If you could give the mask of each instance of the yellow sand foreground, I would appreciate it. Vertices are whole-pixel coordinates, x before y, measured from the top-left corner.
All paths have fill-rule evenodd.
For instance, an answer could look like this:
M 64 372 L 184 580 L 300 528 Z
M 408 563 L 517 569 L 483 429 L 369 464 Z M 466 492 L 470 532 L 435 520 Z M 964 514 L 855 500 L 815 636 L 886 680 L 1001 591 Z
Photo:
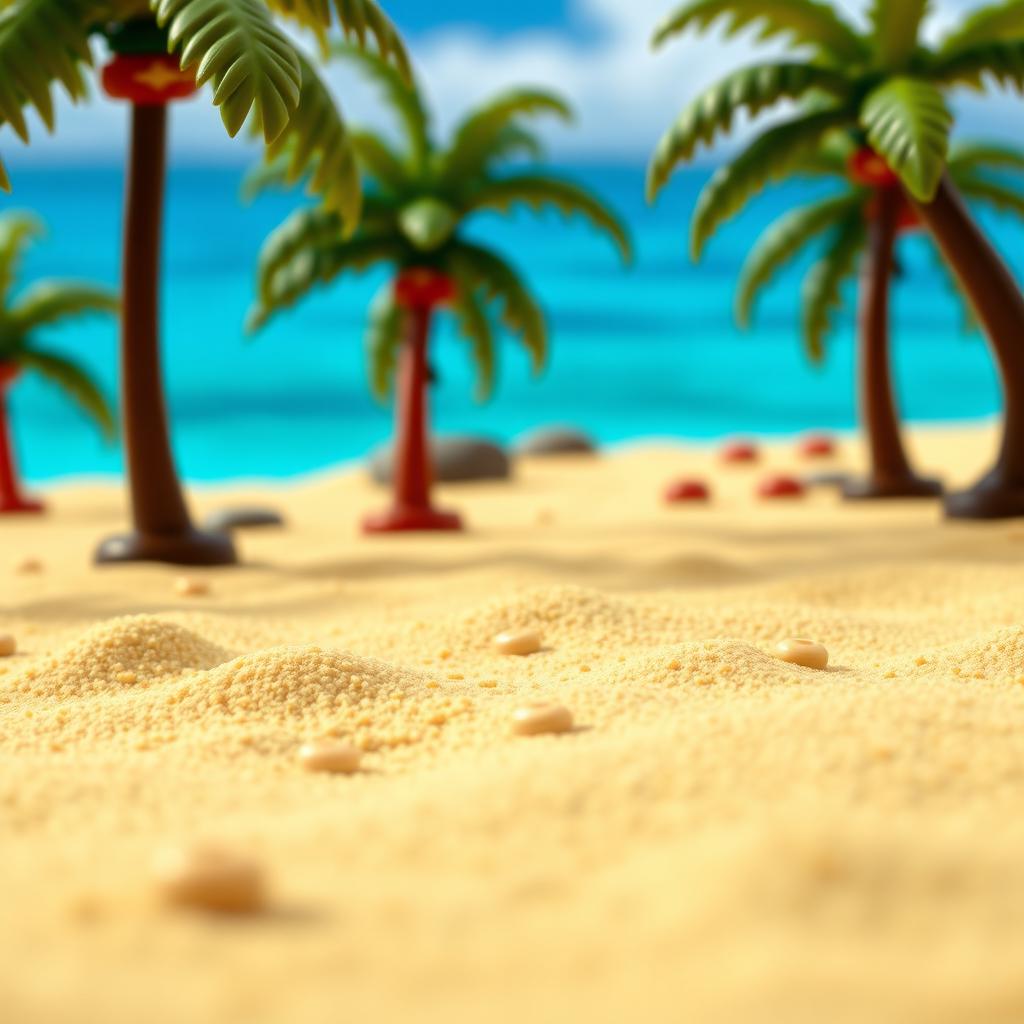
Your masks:
M 750 493 L 762 472 L 797 466 L 784 445 L 756 469 L 722 469 L 708 453 L 661 449 L 523 465 L 514 484 L 462 487 L 443 496 L 463 509 L 473 528 L 465 537 L 362 540 L 355 523 L 384 497 L 354 474 L 280 491 L 201 495 L 200 509 L 260 498 L 286 511 L 289 528 L 241 537 L 245 569 L 203 573 L 209 596 L 179 596 L 170 567 L 90 568 L 92 543 L 121 522 L 121 493 L 112 487 L 58 489 L 47 521 L 2 523 L 0 631 L 16 635 L 20 653 L 0 661 L 0 1019 L 6 1024 L 405 1021 L 912 1022 L 1024 1021 L 1024 524 L 945 525 L 933 504 L 844 507 L 827 491 L 802 502 L 762 505 Z M 214 919 L 160 904 L 150 869 L 160 848 L 207 837 L 256 857 L 269 873 L 270 910 L 252 919 Z M 992 434 L 974 430 L 916 437 L 921 463 L 968 481 L 990 458 Z M 303 740 L 328 734 L 351 737 L 368 752 L 357 776 L 305 773 L 296 758 Z M 510 731 L 515 708 L 545 698 L 570 707 L 580 728 L 566 736 L 516 737 Z M 721 495 L 710 508 L 665 508 L 659 494 L 674 475 L 707 475 Z M 769 655 L 778 639 L 816 638 L 830 649 L 833 667 L 824 674 L 786 664 Z M 519 626 L 540 628 L 546 649 L 527 659 L 494 654 L 493 635 Z M 16 571 L 27 556 L 43 562 L 42 572 Z M 860 454 L 850 446 L 837 464 L 855 467 Z

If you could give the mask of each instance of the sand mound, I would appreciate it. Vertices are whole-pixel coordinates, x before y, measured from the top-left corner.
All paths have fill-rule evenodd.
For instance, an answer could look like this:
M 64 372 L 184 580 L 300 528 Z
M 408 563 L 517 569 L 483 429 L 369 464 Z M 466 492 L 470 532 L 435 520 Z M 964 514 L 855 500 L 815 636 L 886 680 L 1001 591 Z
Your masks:
M 57 699 L 70 699 L 94 694 L 114 692 L 176 677 L 190 671 L 205 670 L 225 662 L 230 656 L 229 652 L 182 626 L 150 616 L 132 616 L 112 619 L 95 626 L 58 655 L 25 671 L 17 687 L 21 693 Z
M 997 681 L 1024 680 L 1024 627 L 1014 626 L 1000 629 L 978 638 L 932 650 L 914 659 L 910 665 L 901 665 L 895 669 L 897 674 L 910 673 L 918 675 Z

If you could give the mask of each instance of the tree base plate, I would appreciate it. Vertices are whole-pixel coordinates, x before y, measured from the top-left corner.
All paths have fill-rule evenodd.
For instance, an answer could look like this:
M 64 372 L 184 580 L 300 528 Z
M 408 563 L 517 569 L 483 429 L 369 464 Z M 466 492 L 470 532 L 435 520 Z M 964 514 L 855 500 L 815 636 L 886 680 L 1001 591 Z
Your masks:
M 184 533 L 169 535 L 157 535 L 134 532 L 110 537 L 102 542 L 95 553 L 94 560 L 97 564 L 112 564 L 142 562 L 156 562 L 176 565 L 195 566 L 223 566 L 237 564 L 238 558 L 232 541 L 226 534 L 205 532 L 194 529 Z
M 967 491 L 949 494 L 944 503 L 944 510 L 947 518 L 969 520 L 998 520 L 1024 517 L 1024 487 L 985 482 Z
M 362 526 L 363 532 L 369 535 L 404 532 L 450 532 L 464 530 L 462 519 L 457 513 L 441 511 L 431 508 L 411 508 L 395 507 L 380 513 L 371 514 L 364 519 Z
M 40 501 L 20 496 L 0 498 L 0 514 L 6 515 L 29 514 L 40 514 L 45 512 L 45 505 Z
M 872 478 L 849 478 L 840 486 L 843 499 L 851 501 L 933 499 L 943 496 L 944 490 L 942 482 L 936 479 L 913 477 L 903 479 L 883 481 Z

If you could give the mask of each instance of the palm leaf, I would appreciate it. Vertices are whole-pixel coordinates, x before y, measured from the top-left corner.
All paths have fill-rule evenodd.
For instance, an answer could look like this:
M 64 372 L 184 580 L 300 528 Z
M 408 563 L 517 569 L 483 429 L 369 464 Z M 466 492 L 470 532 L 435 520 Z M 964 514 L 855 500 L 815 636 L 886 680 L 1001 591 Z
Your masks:
M 931 6 L 930 0 L 872 0 L 868 13 L 869 21 L 872 27 L 874 45 L 881 67 L 897 70 L 906 66 L 917 50 L 921 25 Z
M 941 55 L 928 61 L 925 70 L 931 82 L 948 86 L 961 85 L 979 90 L 984 89 L 985 78 L 992 78 L 1002 87 L 1024 92 L 1024 40 L 1014 42 L 996 43 L 984 43 L 958 50 L 948 55 Z
M 317 207 L 295 211 L 267 237 L 259 253 L 257 276 L 260 300 L 269 303 L 271 299 L 270 285 L 279 269 L 289 263 L 302 251 L 321 248 L 341 238 L 343 225 L 339 216 L 331 211 Z
M 956 183 L 958 190 L 967 198 L 994 206 L 998 210 L 1024 218 L 1024 196 L 1020 191 L 1000 182 L 985 178 L 976 174 L 963 174 L 958 176 Z
M 537 134 L 515 123 L 508 125 L 501 131 L 490 149 L 488 165 L 520 157 L 525 157 L 535 161 L 541 161 L 545 154 L 545 147 Z
M 1020 41 L 1024 35 L 1024 0 L 1000 0 L 1002 1 L 979 9 L 966 16 L 956 29 L 945 37 L 940 46 L 940 53 L 947 56 L 985 45 Z
M 274 24 L 263 0 L 152 0 L 159 25 L 169 27 L 169 45 L 172 50 L 181 50 L 181 68 L 195 68 L 197 85 L 213 82 L 215 102 L 230 136 L 235 136 L 252 111 L 255 123 L 269 144 L 282 134 L 299 104 L 303 80 L 303 70 L 296 49 Z
M 739 213 L 749 201 L 771 183 L 779 180 L 801 164 L 823 141 L 829 132 L 850 120 L 851 114 L 847 109 L 837 108 L 805 114 L 766 131 L 729 164 L 718 170 L 700 195 L 693 219 L 691 238 L 693 257 L 699 258 L 708 240 L 722 223 Z
M 25 106 L 35 110 L 50 132 L 54 127 L 54 107 L 50 89 L 52 83 L 59 82 L 74 101 L 88 92 L 82 69 L 93 65 L 88 34 L 94 0 L 23 0 L 14 4 L 8 0 L 0 10 L 0 123 L 8 123 L 25 143 L 30 139 L 24 112 Z
M 381 136 L 367 129 L 358 129 L 350 131 L 350 139 L 358 161 L 363 170 L 373 179 L 379 188 L 396 196 L 401 196 L 409 192 L 413 182 L 402 160 Z
M 360 47 L 365 47 L 372 38 L 381 57 L 392 62 L 405 78 L 411 78 L 411 70 L 407 52 L 396 28 L 375 0 L 266 0 L 269 6 L 316 33 L 321 40 L 336 18 L 346 35 L 357 40 Z
M 805 280 L 803 291 L 803 304 L 804 308 L 803 331 L 808 354 L 813 362 L 820 362 L 824 354 L 824 340 L 832 328 L 831 318 L 834 311 L 842 306 L 842 286 L 856 271 L 858 257 L 863 249 L 866 233 L 862 212 L 858 209 L 843 222 L 830 242 L 827 253 L 812 269 Z
M 408 149 L 409 160 L 414 171 L 421 172 L 427 165 L 431 149 L 429 116 L 415 81 L 405 77 L 380 57 L 349 45 L 343 45 L 334 47 L 332 52 L 354 63 L 364 76 L 381 90 L 386 101 L 400 122 Z
M 25 369 L 34 370 L 66 392 L 90 418 L 94 420 L 108 439 L 115 437 L 117 432 L 115 416 L 109 403 L 89 373 L 78 364 L 61 355 L 20 346 L 14 353 L 14 360 Z
M 367 337 L 367 351 L 371 386 L 374 396 L 380 401 L 386 401 L 393 389 L 399 351 L 405 339 L 405 315 L 395 300 L 393 287 L 390 283 L 379 293 L 372 306 Z
M 572 111 L 563 99 L 552 93 L 540 90 L 524 89 L 502 93 L 468 114 L 455 130 L 452 143 L 442 159 L 441 176 L 443 184 L 452 185 L 482 172 L 493 157 L 495 147 L 506 144 L 505 130 L 523 117 L 551 114 L 568 121 L 572 119 Z
M 824 232 L 849 219 L 856 212 L 862 211 L 865 197 L 861 192 L 829 198 L 791 211 L 779 218 L 764 232 L 747 259 L 742 269 L 738 288 L 736 308 L 737 319 L 742 327 L 748 326 L 756 298 L 782 268 L 797 256 L 802 249 Z
M 27 333 L 39 327 L 90 314 L 120 312 L 120 303 L 117 295 L 108 289 L 75 282 L 55 281 L 41 281 L 32 286 L 9 311 L 10 320 L 18 330 Z
M 717 134 L 730 131 L 735 117 L 743 110 L 752 117 L 785 99 L 798 99 L 813 91 L 822 91 L 839 98 L 847 96 L 850 90 L 848 79 L 839 72 L 805 63 L 757 64 L 730 74 L 706 90 L 686 108 L 675 123 L 663 136 L 652 161 L 647 178 L 648 199 L 652 200 L 668 180 L 676 166 L 691 159 L 700 143 L 710 145 Z
M 345 124 L 328 90 L 313 66 L 302 54 L 298 54 L 302 83 L 298 105 L 283 131 L 267 149 L 267 159 L 272 162 L 284 158 L 284 180 L 288 185 L 307 178 L 307 193 L 322 197 L 325 209 L 339 213 L 348 234 L 354 233 L 359 223 L 362 200 L 361 181 L 355 153 Z
M 471 192 L 463 206 L 465 213 L 491 208 L 505 213 L 516 203 L 523 203 L 538 211 L 551 205 L 567 216 L 577 214 L 587 219 L 593 227 L 607 235 L 618 248 L 625 263 L 632 262 L 632 246 L 628 230 L 615 212 L 588 190 L 576 184 L 545 175 L 536 174 L 489 180 Z
M 497 375 L 496 348 L 493 329 L 485 305 L 470 279 L 460 280 L 458 298 L 453 307 L 459 330 L 470 346 L 470 353 L 477 371 L 477 384 L 476 397 L 478 402 L 485 402 L 493 396 Z
M 796 45 L 807 45 L 842 62 L 863 60 L 867 55 L 867 47 L 852 27 L 842 20 L 828 4 L 807 0 L 691 0 L 673 13 L 656 30 L 653 44 L 657 46 L 692 27 L 704 31 L 717 22 L 724 22 L 726 34 L 730 36 L 752 25 L 759 26 L 759 40 L 767 40 L 780 37 Z
M 452 249 L 448 257 L 450 268 L 454 276 L 473 292 L 479 291 L 487 301 L 496 301 L 502 305 L 502 322 L 510 332 L 520 335 L 523 343 L 530 355 L 535 373 L 541 373 L 547 359 L 547 330 L 543 313 L 515 271 L 498 255 L 483 247 L 467 243 L 461 243 Z
M 251 331 L 261 328 L 275 313 L 292 306 L 315 287 L 329 282 L 344 272 L 361 272 L 379 262 L 398 262 L 406 252 L 401 243 L 393 238 L 372 238 L 356 238 L 315 247 L 304 248 L 295 253 L 290 260 L 280 265 L 261 287 L 260 299 L 250 312 L 246 327 Z
M 983 168 L 1002 168 L 1015 171 L 1024 171 L 1024 150 L 1012 146 L 995 143 L 954 143 L 950 150 L 948 164 L 952 176 L 956 180 L 959 175 Z
M 21 256 L 27 244 L 42 237 L 45 233 L 45 229 L 41 221 L 31 213 L 11 212 L 0 217 L 0 299 L 4 299 L 12 286 Z
M 933 198 L 946 165 L 952 116 L 940 91 L 933 85 L 918 79 L 896 77 L 888 80 L 868 95 L 861 109 L 861 122 L 870 145 L 888 164 L 915 198 L 927 203 Z

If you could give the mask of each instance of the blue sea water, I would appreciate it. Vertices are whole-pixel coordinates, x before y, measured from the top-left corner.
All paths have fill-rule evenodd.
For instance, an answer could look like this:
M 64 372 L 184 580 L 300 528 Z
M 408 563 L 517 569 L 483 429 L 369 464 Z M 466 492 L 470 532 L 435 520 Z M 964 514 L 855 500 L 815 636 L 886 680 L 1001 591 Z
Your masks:
M 733 293 L 737 269 L 760 227 L 811 191 L 802 185 L 775 190 L 721 233 L 698 268 L 687 256 L 687 221 L 706 171 L 685 172 L 653 211 L 643 202 L 643 168 L 583 166 L 572 172 L 614 202 L 634 225 L 639 258 L 633 270 L 622 270 L 610 246 L 577 221 L 566 223 L 558 216 L 480 217 L 473 233 L 508 253 L 537 291 L 551 319 L 552 360 L 543 378 L 531 378 L 524 355 L 512 340 L 503 344 L 500 385 L 490 405 L 474 404 L 471 368 L 462 344 L 443 323 L 433 358 L 442 378 L 432 397 L 438 430 L 479 432 L 505 440 L 539 424 L 574 423 L 607 442 L 656 437 L 710 439 L 737 433 L 785 434 L 813 428 L 848 429 L 856 424 L 853 378 L 853 293 L 822 368 L 809 365 L 798 337 L 801 266 L 781 278 L 762 304 L 756 328 L 744 334 L 732 322 Z M 289 477 L 357 458 L 390 433 L 391 412 L 372 401 L 366 385 L 363 334 L 367 306 L 383 279 L 379 273 L 333 285 L 252 339 L 242 329 L 252 294 L 253 268 L 261 240 L 303 197 L 273 194 L 246 208 L 237 198 L 242 168 L 174 167 L 170 179 L 166 230 L 165 359 L 178 460 L 190 480 Z M 910 236 L 901 251 L 903 276 L 895 299 L 896 361 L 902 404 L 908 419 L 919 422 L 976 419 L 998 412 L 1000 392 L 984 340 L 961 334 L 961 312 L 935 270 L 926 240 Z M 15 196 L 4 205 L 36 209 L 52 232 L 24 264 L 25 281 L 40 276 L 84 277 L 116 283 L 122 178 L 119 168 L 25 168 L 17 173 Z M 118 446 L 104 444 L 91 426 L 46 383 L 25 378 L 11 397 L 21 463 L 29 479 L 117 473 L 121 464 Z M 52 332 L 52 344 L 78 356 L 116 393 L 116 338 L 113 324 L 94 320 Z M 1004 254 L 1024 279 L 1024 233 L 1013 223 L 985 217 Z

